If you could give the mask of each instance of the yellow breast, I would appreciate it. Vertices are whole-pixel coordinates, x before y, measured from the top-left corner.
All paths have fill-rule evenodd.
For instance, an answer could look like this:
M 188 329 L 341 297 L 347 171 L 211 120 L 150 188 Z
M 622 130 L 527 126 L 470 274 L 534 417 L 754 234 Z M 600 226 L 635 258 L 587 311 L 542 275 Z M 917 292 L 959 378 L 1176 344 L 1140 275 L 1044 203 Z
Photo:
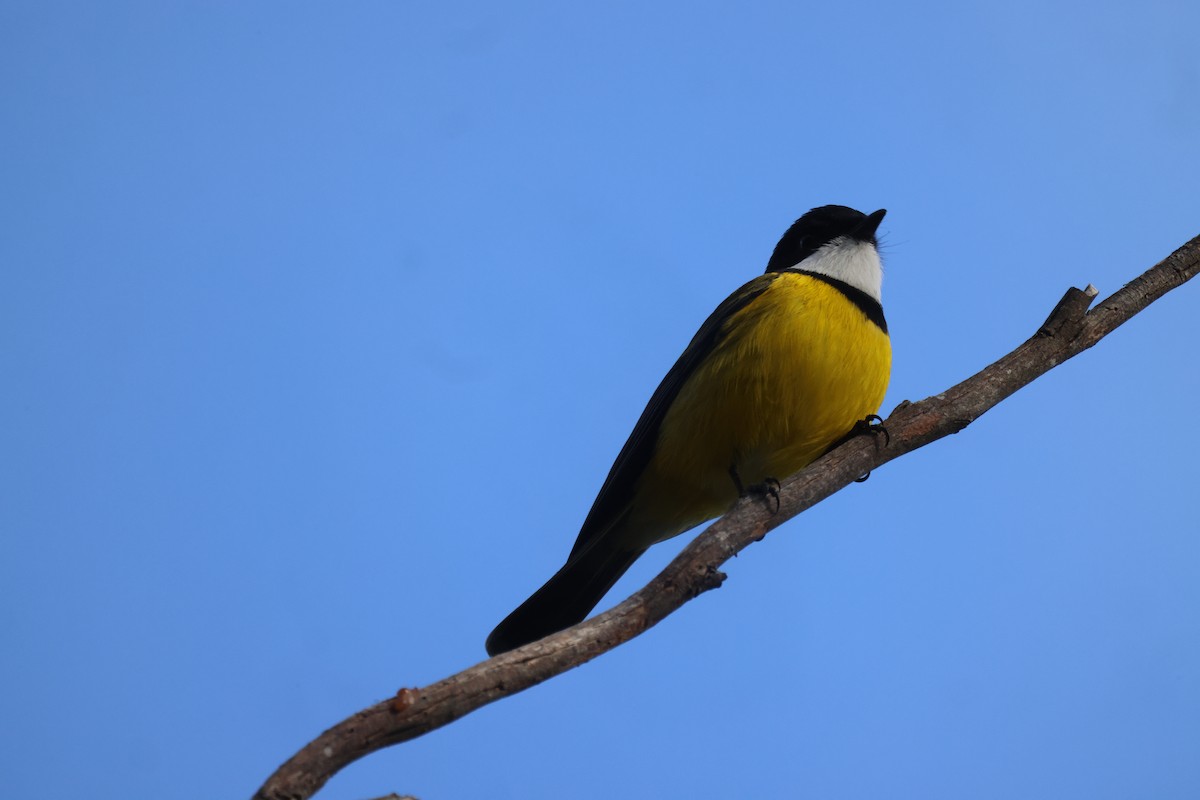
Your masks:
M 838 289 L 823 281 L 798 273 L 782 272 L 763 293 L 730 317 L 714 350 L 686 382 L 662 422 L 655 453 L 640 483 L 637 514 L 647 530 L 657 529 L 660 541 L 724 512 L 737 497 L 730 469 L 735 468 L 744 486 L 757 485 L 768 478 L 783 479 L 815 460 L 858 422 L 879 409 L 888 385 L 891 361 L 890 338 Z

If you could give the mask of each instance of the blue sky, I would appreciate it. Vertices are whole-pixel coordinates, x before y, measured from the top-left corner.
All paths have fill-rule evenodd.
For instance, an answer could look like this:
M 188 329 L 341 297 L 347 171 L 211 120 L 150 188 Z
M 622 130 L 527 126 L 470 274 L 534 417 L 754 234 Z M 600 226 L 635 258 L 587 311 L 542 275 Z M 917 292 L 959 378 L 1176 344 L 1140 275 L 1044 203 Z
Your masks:
M 1035 330 L 1067 286 L 1094 283 L 1105 296 L 1200 231 L 1200 71 L 1194 53 L 1200 7 L 1183 1 L 1092 4 L 551 4 L 6 2 L 0 9 L 0 483 L 0 768 L 10 797 L 244 797 L 309 738 L 361 707 L 476 663 L 488 630 L 560 565 L 603 478 L 651 391 L 712 307 L 762 268 L 782 230 L 813 205 L 886 206 L 884 298 L 896 356 L 886 408 L 938 392 L 994 360 Z M 346 769 L 319 796 L 353 799 L 400 791 L 423 797 L 1194 798 L 1200 793 L 1200 552 L 1191 449 L 1200 287 L 1190 284 L 953 437 L 897 461 L 784 527 L 728 565 L 729 581 L 637 640 L 571 673 Z M 684 537 L 653 549 L 604 603 L 637 589 L 686 542 Z

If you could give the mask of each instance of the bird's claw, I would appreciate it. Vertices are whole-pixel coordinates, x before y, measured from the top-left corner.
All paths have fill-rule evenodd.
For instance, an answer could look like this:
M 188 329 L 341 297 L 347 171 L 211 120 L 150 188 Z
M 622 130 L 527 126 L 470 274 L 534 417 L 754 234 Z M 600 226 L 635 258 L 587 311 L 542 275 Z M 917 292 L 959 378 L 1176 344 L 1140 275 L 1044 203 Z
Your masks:
M 773 501 L 774 507 L 771 511 L 772 516 L 780 511 L 780 491 L 781 485 L 778 479 L 772 478 L 767 478 L 761 483 L 751 487 L 749 491 L 752 493 Z
M 884 421 L 878 414 L 869 414 L 856 425 L 858 433 L 869 433 L 875 436 L 883 435 L 884 439 L 884 447 L 890 446 L 890 434 L 884 425 Z

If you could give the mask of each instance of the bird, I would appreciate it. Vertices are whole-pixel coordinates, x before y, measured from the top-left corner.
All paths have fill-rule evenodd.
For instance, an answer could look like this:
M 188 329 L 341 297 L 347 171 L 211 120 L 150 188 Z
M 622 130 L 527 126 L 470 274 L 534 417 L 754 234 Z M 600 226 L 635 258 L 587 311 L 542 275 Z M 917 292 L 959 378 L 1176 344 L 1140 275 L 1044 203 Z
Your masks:
M 806 212 L 787 229 L 771 253 L 764 273 L 742 285 L 715 308 L 655 390 L 606 477 L 563 567 L 491 632 L 484 644 L 489 655 L 498 655 L 581 622 L 639 556 L 651 546 L 720 515 L 748 492 L 777 491 L 779 481 L 802 469 L 861 428 L 880 409 L 891 375 L 891 344 L 881 302 L 882 267 L 876 234 L 887 210 L 866 214 L 842 205 L 825 205 Z

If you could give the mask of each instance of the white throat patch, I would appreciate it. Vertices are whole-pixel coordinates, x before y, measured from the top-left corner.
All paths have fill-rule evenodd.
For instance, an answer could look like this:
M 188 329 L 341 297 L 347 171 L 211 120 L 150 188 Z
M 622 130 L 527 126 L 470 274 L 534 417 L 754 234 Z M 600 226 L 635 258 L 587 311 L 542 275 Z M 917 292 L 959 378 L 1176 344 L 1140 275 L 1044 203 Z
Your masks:
M 845 237 L 839 237 L 828 243 L 793 268 L 821 274 L 846 283 L 864 292 L 881 303 L 882 266 L 876 247 L 869 242 L 849 240 Z

